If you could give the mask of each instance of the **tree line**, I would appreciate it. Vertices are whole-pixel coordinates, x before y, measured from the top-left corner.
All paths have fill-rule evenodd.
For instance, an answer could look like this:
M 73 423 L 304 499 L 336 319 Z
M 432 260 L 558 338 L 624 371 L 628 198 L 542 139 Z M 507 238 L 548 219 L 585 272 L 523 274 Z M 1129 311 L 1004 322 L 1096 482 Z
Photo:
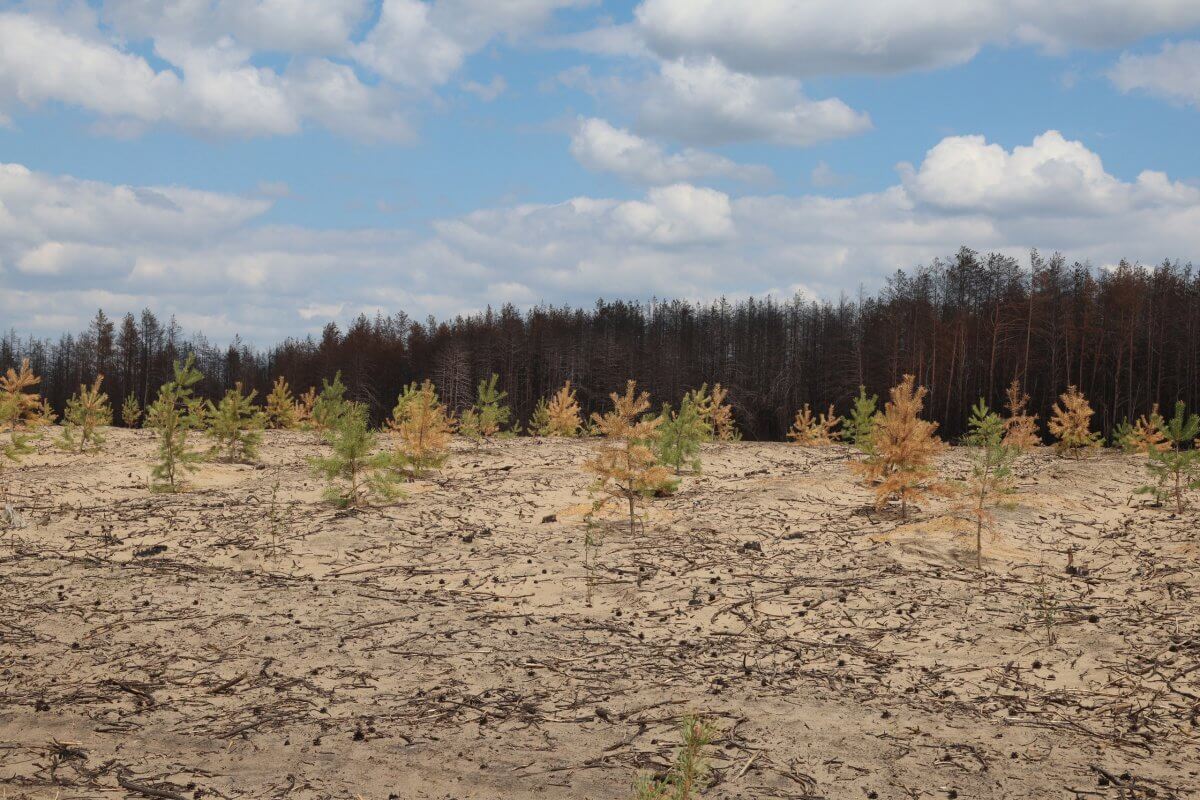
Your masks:
M 991 407 L 1002 407 L 1010 380 L 1019 379 L 1043 425 L 1064 388 L 1077 385 L 1096 410 L 1096 424 L 1107 436 L 1120 422 L 1181 401 L 1200 406 L 1200 277 L 1189 264 L 1168 261 L 1152 268 L 1123 261 L 1108 269 L 1032 252 L 1026 264 L 1001 254 L 981 254 L 964 247 L 955 256 L 892 275 L 877 293 L 817 302 L 808 298 L 721 300 L 709 303 L 600 301 L 588 309 L 544 305 L 521 311 L 511 306 L 446 320 L 416 320 L 403 312 L 354 319 L 345 330 L 330 322 L 319 337 L 292 338 L 269 347 L 253 347 L 237 339 L 221 347 L 146 310 L 115 319 L 99 311 L 87 330 L 51 340 L 8 334 L 0 341 L 0 372 L 27 357 L 42 379 L 42 395 L 60 412 L 79 387 L 103 373 L 105 390 L 117 402 L 132 394 L 143 407 L 172 376 L 172 364 L 191 353 L 205 378 L 196 392 L 216 401 L 238 382 L 266 397 L 277 375 L 298 389 L 318 385 L 340 371 L 350 399 L 363 404 L 377 422 L 389 415 L 403 387 L 417 380 L 431 379 L 450 412 L 470 408 L 478 382 L 496 374 L 518 421 L 528 420 L 539 402 L 570 380 L 584 414 L 604 408 L 610 394 L 632 378 L 658 402 L 673 401 L 705 383 L 725 386 L 739 428 L 747 439 L 782 439 L 802 405 L 848 411 L 861 387 L 882 396 L 908 373 L 928 389 L 925 413 L 950 438 L 965 432 L 968 410 L 982 397 Z

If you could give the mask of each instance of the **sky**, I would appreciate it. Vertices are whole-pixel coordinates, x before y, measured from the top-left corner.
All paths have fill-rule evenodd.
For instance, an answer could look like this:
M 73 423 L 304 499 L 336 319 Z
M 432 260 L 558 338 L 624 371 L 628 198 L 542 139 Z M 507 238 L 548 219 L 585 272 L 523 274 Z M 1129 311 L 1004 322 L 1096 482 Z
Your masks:
M 829 299 L 879 287 L 888 274 L 951 255 L 962 245 L 1028 260 L 1031 247 L 1106 268 L 1119 261 L 1195 260 L 1200 246 L 1200 6 L 1191 0 L 431 0 L 0 0 L 0 328 L 40 336 L 81 329 L 100 307 L 112 316 L 148 307 L 218 341 L 236 335 L 263 344 L 376 312 L 444 318 L 506 303 L 591 305 L 599 298 L 706 300 L 768 294 Z

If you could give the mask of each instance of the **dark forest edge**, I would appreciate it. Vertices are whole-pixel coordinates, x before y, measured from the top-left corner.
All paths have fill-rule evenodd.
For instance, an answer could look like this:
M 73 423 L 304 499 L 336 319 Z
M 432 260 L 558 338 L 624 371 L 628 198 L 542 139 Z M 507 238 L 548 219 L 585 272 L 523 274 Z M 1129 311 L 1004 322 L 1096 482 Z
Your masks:
M 1123 261 L 1111 270 L 1032 252 L 1026 269 L 1013 258 L 961 249 L 953 258 L 894 274 L 876 295 L 836 301 L 753 299 L 707 303 L 599 301 L 591 310 L 542 306 L 522 312 L 511 306 L 445 321 L 416 321 L 404 313 L 356 318 L 345 331 L 331 322 L 319 338 L 291 339 L 262 350 L 236 340 L 226 348 L 212 345 L 198 332 L 186 336 L 173 319 L 164 325 L 150 309 L 115 320 L 100 311 L 86 331 L 49 340 L 6 335 L 0 342 L 0 372 L 27 359 L 42 378 L 42 394 L 60 414 L 71 395 L 103 373 L 108 396 L 120 399 L 132 394 L 143 408 L 171 375 L 173 363 L 191 352 L 204 378 L 196 393 L 216 401 L 238 382 L 266 397 L 277 375 L 296 388 L 317 386 L 340 371 L 351 399 L 363 403 L 377 422 L 387 417 L 404 385 L 431 378 L 448 410 L 457 413 L 471 407 L 477 383 L 496 373 L 518 420 L 529 420 L 538 402 L 570 380 L 585 415 L 606 406 L 608 395 L 632 378 L 658 401 L 673 401 L 704 383 L 726 386 L 738 426 L 747 439 L 782 439 L 802 405 L 849 411 L 861 385 L 881 396 L 908 373 L 929 390 L 926 413 L 948 438 L 963 434 L 970 409 L 981 397 L 992 407 L 1002 407 L 1009 382 L 1018 378 L 1030 397 L 1030 411 L 1045 421 L 1062 391 L 1074 384 L 1089 398 L 1106 437 L 1121 423 L 1182 400 L 1194 408 L 1200 403 L 1200 278 L 1189 264 L 1167 262 L 1152 268 Z

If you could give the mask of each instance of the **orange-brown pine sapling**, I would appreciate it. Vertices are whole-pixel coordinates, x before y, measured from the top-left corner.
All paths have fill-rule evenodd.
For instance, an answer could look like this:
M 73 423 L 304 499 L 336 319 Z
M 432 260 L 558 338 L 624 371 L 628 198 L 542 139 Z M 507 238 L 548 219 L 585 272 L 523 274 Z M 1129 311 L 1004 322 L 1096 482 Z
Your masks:
M 143 414 L 142 409 L 135 395 L 131 393 L 127 396 L 123 402 L 121 410 L 122 421 L 127 428 L 136 428 Z
M 271 390 L 266 399 L 266 426 L 271 429 L 290 429 L 296 427 L 297 421 L 297 403 L 284 377 L 279 375 L 274 382 Z
M 712 431 L 712 439 L 719 441 L 738 441 L 741 437 L 734 421 L 732 407 L 725 402 L 729 392 L 719 383 L 715 383 L 710 394 L 706 383 L 692 393 L 692 400 L 700 411 L 701 415 Z
M 1012 467 L 1021 450 L 1015 446 L 1005 443 L 1005 420 L 988 408 L 982 397 L 973 409 L 968 424 L 968 432 L 963 442 L 969 449 L 971 472 L 962 488 L 967 500 L 967 508 L 974 526 L 977 569 L 982 569 L 982 536 L 984 528 L 995 525 L 994 509 L 1004 504 L 1005 498 L 1016 492 Z
M 930 493 L 943 491 L 932 462 L 935 455 L 946 447 L 935 434 L 937 424 L 919 418 L 927 391 L 924 387 L 916 387 L 914 375 L 905 375 L 902 383 L 891 389 L 890 398 L 873 426 L 867 456 L 864 460 L 852 462 L 850 467 L 876 488 L 876 507 L 881 509 L 894 499 L 899 501 L 901 518 L 906 520 L 909 505 Z
M 1041 443 L 1037 425 L 1037 415 L 1030 415 L 1027 409 L 1030 398 L 1022 389 L 1020 382 L 1015 377 L 1006 391 L 1006 408 L 1008 415 L 1004 420 L 1004 435 L 1003 444 L 1008 447 L 1014 447 L 1021 452 L 1027 452 Z
M 311 387 L 296 400 L 294 414 L 295 424 L 297 428 L 308 430 L 315 428 L 315 423 L 313 419 L 313 412 L 317 398 L 317 391 L 315 387 Z
M 0 378 L 0 397 L 6 397 L 13 410 L 5 424 L 14 439 L 18 430 L 41 427 L 53 424 L 55 417 L 48 404 L 40 395 L 32 390 L 42 381 L 40 377 L 33 373 L 28 359 L 23 359 L 18 369 L 9 368 Z
M 796 415 L 792 427 L 786 436 L 798 445 L 808 447 L 819 447 L 831 445 L 841 438 L 841 433 L 835 430 L 843 421 L 834 411 L 834 407 L 830 405 L 826 413 L 814 416 L 810 407 L 807 402 Z
M 603 439 L 594 457 L 585 463 L 585 469 L 597 477 L 593 489 L 603 496 L 594 502 L 593 509 L 598 511 L 612 500 L 627 504 L 631 536 L 636 533 L 638 503 L 670 480 L 670 471 L 660 464 L 653 448 L 660 435 L 659 427 L 663 421 L 663 417 L 641 418 L 650 405 L 648 392 L 637 393 L 635 380 L 628 380 L 624 395 L 610 394 L 614 409 L 602 415 L 594 412 L 592 419 L 596 431 Z
M 213 441 L 211 454 L 228 463 L 238 462 L 251 463 L 257 459 L 266 417 L 262 410 L 253 403 L 257 393 L 254 389 L 244 394 L 242 385 L 239 381 L 235 387 L 227 391 L 217 405 L 208 404 L 208 435 Z
M 530 430 L 537 435 L 543 436 L 573 438 L 579 436 L 583 425 L 580 408 L 574 391 L 569 380 L 547 401 L 543 398 L 539 402 L 530 423 Z
M 1060 453 L 1079 459 L 1087 449 L 1099 447 L 1101 434 L 1090 431 L 1091 420 L 1094 412 L 1085 398 L 1073 384 L 1060 397 L 1060 402 L 1055 404 L 1048 426 L 1051 434 L 1058 439 L 1056 446 Z
M 1155 403 L 1149 415 L 1142 415 L 1132 425 L 1126 420 L 1116 426 L 1113 439 L 1115 445 L 1128 453 L 1147 455 L 1153 452 L 1162 452 L 1173 448 L 1164 431 L 1166 423 L 1159 410 L 1159 406 Z
M 635 786 L 635 800 L 697 800 L 708 772 L 704 750 L 714 739 L 714 730 L 699 717 L 686 717 L 682 725 L 682 746 L 667 774 L 662 777 L 642 777 Z
M 105 440 L 99 431 L 100 426 L 112 425 L 112 411 L 108 397 L 100 388 L 104 376 L 98 376 L 91 386 L 81 385 L 78 393 L 70 398 L 65 409 L 63 430 L 58 446 L 70 451 L 82 453 L 89 448 L 98 451 Z
M 204 414 L 202 401 L 195 397 L 194 390 L 203 377 L 194 365 L 194 357 L 190 352 L 183 363 L 175 362 L 173 366 L 174 378 L 160 388 L 157 398 L 147 409 L 146 425 L 158 435 L 157 463 L 152 468 L 150 489 L 155 492 L 175 492 L 180 490 L 183 472 L 196 470 L 204 455 L 189 448 L 188 437 L 190 432 L 203 427 Z
M 0 392 L 0 427 L 10 429 L 10 437 L 0 441 L 0 511 L 4 511 L 4 519 L 12 525 L 15 513 L 8 505 L 8 488 L 4 473 L 9 463 L 18 464 L 21 458 L 32 450 L 27 438 L 21 433 L 19 426 L 21 405 L 17 397 L 11 393 Z
M 425 380 L 421 385 L 413 383 L 404 388 L 393 411 L 393 418 L 387 422 L 396 444 L 396 450 L 410 472 L 418 477 L 433 469 L 439 468 L 445 463 L 454 430 L 454 423 L 441 403 L 432 382 Z

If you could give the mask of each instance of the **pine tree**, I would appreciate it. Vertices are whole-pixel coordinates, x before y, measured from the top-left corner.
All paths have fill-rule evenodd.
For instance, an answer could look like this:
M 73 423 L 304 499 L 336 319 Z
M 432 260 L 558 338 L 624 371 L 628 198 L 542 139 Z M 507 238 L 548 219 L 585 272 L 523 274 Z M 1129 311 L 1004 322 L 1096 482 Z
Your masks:
M 28 359 L 23 359 L 18 369 L 9 368 L 0 378 L 0 397 L 6 398 L 10 408 L 5 425 L 9 430 L 12 438 L 16 438 L 18 430 L 41 427 L 53 424 L 55 417 L 48 404 L 40 395 L 32 390 L 41 382 L 41 378 L 33 373 Z
M 98 451 L 104 442 L 104 438 L 99 432 L 99 427 L 112 425 L 112 411 L 108 396 L 99 389 L 103 380 L 103 375 L 97 377 L 91 386 L 81 385 L 78 393 L 69 399 L 64 415 L 64 425 L 62 435 L 58 443 L 61 448 L 81 453 L 90 448 Z
M 1027 451 L 1041 443 L 1036 423 L 1038 415 L 1030 415 L 1027 410 L 1030 397 L 1024 392 L 1018 379 L 1014 379 L 1006 391 L 1007 400 L 1006 407 L 1008 415 L 1004 422 L 1005 429 L 1003 444 L 1008 447 L 1015 447 L 1019 452 Z
M 1164 431 L 1165 421 L 1160 412 L 1158 404 L 1154 404 L 1149 415 L 1143 415 L 1135 422 L 1131 424 L 1126 420 L 1118 424 L 1114 432 L 1114 444 L 1127 453 L 1148 454 L 1152 452 L 1164 452 L 1172 447 Z
M 899 499 L 901 519 L 906 519 L 909 504 L 918 501 L 928 493 L 942 491 L 931 461 L 945 446 L 935 435 L 937 424 L 919 418 L 927 391 L 924 387 L 916 388 L 914 375 L 905 375 L 902 383 L 892 388 L 889 399 L 872 429 L 865 460 L 850 463 L 850 467 L 875 487 L 877 508 L 882 509 L 890 500 Z
M 393 416 L 388 425 L 397 441 L 397 452 L 414 476 L 421 476 L 431 469 L 440 468 L 446 461 L 454 427 L 454 423 L 445 410 L 432 383 L 427 380 L 420 384 L 412 383 L 403 390 L 393 411 Z
M 316 426 L 313 418 L 313 414 L 317 399 L 317 392 L 315 387 L 310 387 L 307 391 L 302 394 L 296 402 L 294 411 L 295 427 L 307 430 Z
M 1021 450 L 1017 446 L 1007 443 L 1006 421 L 988 407 L 981 397 L 968 422 L 968 433 L 963 442 L 970 448 L 971 473 L 963 488 L 969 500 L 969 511 L 975 525 L 976 567 L 982 570 L 982 535 L 984 527 L 994 525 L 995 518 L 991 510 L 1004 503 L 1004 498 L 1015 491 L 1012 467 Z
M 324 494 L 325 499 L 342 508 L 360 508 L 374 498 L 390 503 L 403 495 L 400 485 L 403 480 L 394 453 L 374 453 L 378 437 L 368 426 L 366 409 L 360 404 L 352 403 L 343 408 L 341 413 L 332 417 L 333 425 L 325 434 L 327 443 L 333 448 L 332 456 L 312 458 L 311 463 L 314 471 L 330 483 Z
M 511 409 L 502 403 L 507 396 L 506 392 L 497 390 L 498 375 L 493 373 L 489 379 L 481 380 L 477 387 L 476 401 L 473 407 L 463 414 L 459 424 L 459 432 L 471 439 L 489 439 L 498 434 L 511 417 Z
M 683 745 L 674 762 L 664 777 L 645 777 L 639 780 L 635 787 L 635 800 L 698 800 L 700 790 L 708 771 L 704 756 L 704 749 L 712 742 L 714 735 L 712 728 L 699 718 L 689 717 L 683 721 L 682 730 Z
M 189 353 L 183 363 L 176 361 L 173 366 L 174 378 L 160 388 L 156 400 L 147 408 L 146 425 L 155 431 L 159 440 L 157 462 L 152 469 L 151 490 L 157 492 L 175 492 L 180 489 L 183 472 L 195 471 L 204 457 L 202 453 L 191 450 L 188 445 L 189 432 L 203 427 L 203 402 L 195 397 L 194 390 L 203 377 L 195 367 L 193 354 Z
M 142 416 L 142 410 L 135 395 L 131 393 L 124 400 L 121 411 L 122 420 L 127 428 L 136 428 Z
M 238 462 L 249 463 L 257 459 L 266 417 L 262 410 L 253 404 L 258 393 L 254 390 L 243 394 L 243 385 L 239 381 L 235 387 L 227 391 L 218 404 L 208 404 L 208 434 L 214 443 L 210 452 L 227 463 Z
M 1156 480 L 1156 485 L 1138 488 L 1138 493 L 1154 495 L 1159 502 L 1170 499 L 1174 500 L 1177 514 L 1182 514 L 1186 506 L 1186 495 L 1188 491 L 1200 489 L 1200 449 L 1186 449 L 1188 442 L 1194 440 L 1200 432 L 1200 416 L 1188 414 L 1184 401 L 1177 401 L 1172 419 L 1164 422 L 1161 429 L 1168 445 L 1166 450 L 1150 449 L 1147 454 L 1149 458 L 1147 469 Z
M 817 447 L 831 445 L 841 438 L 841 434 L 833 429 L 842 423 L 842 419 L 834 413 L 834 408 L 831 404 L 826 412 L 815 418 L 807 402 L 796 415 L 791 429 L 786 436 L 791 439 L 798 445 L 808 447 Z
M 844 423 L 843 437 L 864 453 L 871 447 L 873 431 L 878 419 L 878 395 L 867 395 L 865 386 L 860 386 L 859 395 L 855 398 L 850 416 Z
M 20 399 L 14 394 L 0 391 L 0 428 L 9 428 L 11 434 L 7 440 L 0 440 L 0 511 L 4 511 L 7 517 L 12 517 L 7 508 L 8 492 L 7 480 L 3 477 L 8 462 L 19 463 L 22 457 L 32 451 L 28 438 L 19 429 L 21 409 Z
M 287 383 L 283 376 L 278 376 L 274 382 L 272 389 L 266 400 L 266 426 L 271 429 L 290 429 L 296 427 L 297 421 L 297 404 Z
M 704 421 L 712 431 L 711 438 L 720 441 L 736 441 L 741 438 L 733 419 L 732 407 L 724 402 L 729 392 L 718 383 L 712 387 L 710 394 L 707 384 L 702 384 L 700 388 L 686 395 L 685 399 L 690 398 L 699 411 Z
M 313 402 L 311 414 L 314 425 L 320 430 L 329 430 L 336 426 L 341 417 L 350 412 L 351 404 L 345 397 L 347 388 L 342 381 L 341 372 L 337 371 L 332 382 L 322 379 L 322 389 Z
M 1101 435 L 1090 431 L 1090 423 L 1094 412 L 1082 394 L 1072 385 L 1060 397 L 1060 402 L 1053 407 L 1053 414 L 1048 424 L 1049 430 L 1058 440 L 1056 446 L 1060 453 L 1079 459 L 1085 450 L 1099 446 Z
M 710 441 L 712 437 L 711 429 L 698 408 L 689 396 L 685 395 L 678 411 L 674 411 L 669 404 L 664 404 L 660 417 L 662 422 L 659 428 L 659 436 L 655 444 L 655 448 L 659 461 L 663 464 L 674 469 L 675 475 L 679 476 L 686 465 L 693 473 L 700 473 L 700 462 L 699 455 L 702 442 Z
M 659 428 L 663 421 L 662 417 L 640 418 L 650 405 L 648 392 L 637 394 L 635 381 L 629 379 L 624 395 L 610 394 L 614 409 L 603 415 L 594 412 L 592 419 L 595 429 L 604 439 L 595 456 L 585 464 L 585 469 L 598 477 L 592 489 L 604 495 L 592 505 L 597 512 L 611 500 L 627 502 L 631 535 L 636 534 L 637 504 L 646 496 L 652 494 L 671 479 L 669 471 L 659 463 L 653 448 L 660 435 Z
M 531 432 L 541 436 L 573 438 L 579 436 L 582 428 L 581 414 L 575 391 L 574 391 L 569 380 L 551 397 L 548 403 L 543 397 L 539 402 L 530 421 Z

